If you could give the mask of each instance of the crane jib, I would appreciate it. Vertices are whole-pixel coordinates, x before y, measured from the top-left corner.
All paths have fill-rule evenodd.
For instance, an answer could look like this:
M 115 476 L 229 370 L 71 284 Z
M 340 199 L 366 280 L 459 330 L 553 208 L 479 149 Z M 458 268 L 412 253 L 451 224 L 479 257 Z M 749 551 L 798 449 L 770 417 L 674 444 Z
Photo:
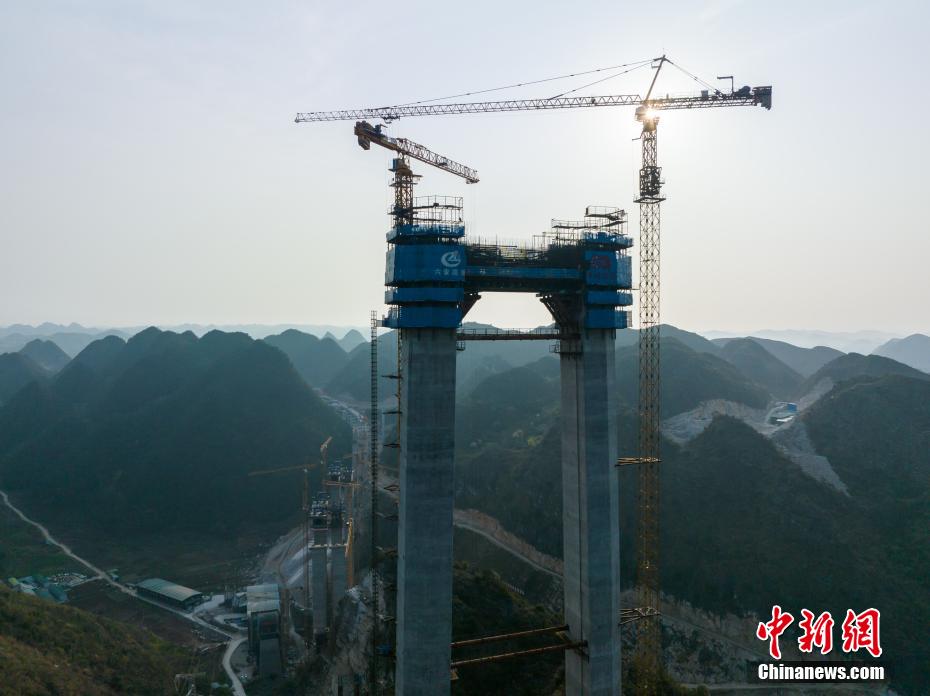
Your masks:
M 619 106 L 638 106 L 644 103 L 641 95 L 604 95 L 598 96 L 460 103 L 379 107 L 364 109 L 298 113 L 295 119 L 296 123 L 366 119 L 372 118 L 392 121 L 404 117 L 541 110 Z M 767 109 L 771 109 L 772 89 L 769 85 L 751 88 L 745 87 L 730 93 L 704 91 L 697 95 L 669 96 L 651 99 L 645 104 L 651 108 L 665 110 L 759 105 Z

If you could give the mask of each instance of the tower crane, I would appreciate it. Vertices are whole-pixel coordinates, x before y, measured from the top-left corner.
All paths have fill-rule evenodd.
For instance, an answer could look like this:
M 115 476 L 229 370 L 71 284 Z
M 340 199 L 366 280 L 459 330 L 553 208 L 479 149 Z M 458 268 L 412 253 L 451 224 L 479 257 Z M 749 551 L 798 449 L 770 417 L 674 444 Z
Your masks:
M 299 470 L 303 472 L 302 509 L 303 514 L 302 527 L 304 548 L 303 555 L 303 580 L 304 598 L 305 632 L 304 638 L 308 650 L 312 639 L 311 620 L 309 611 L 310 603 L 310 580 L 309 557 L 310 529 L 310 511 L 311 507 L 310 492 L 310 471 L 318 465 L 308 460 L 305 464 L 299 465 L 252 471 L 247 474 L 251 477 L 283 473 Z M 333 437 L 329 436 L 320 447 L 321 459 L 321 466 L 325 471 L 326 454 Z
M 324 486 L 335 488 L 339 491 L 339 506 L 343 508 L 346 521 L 344 537 L 340 537 L 340 543 L 345 543 L 346 547 L 345 554 L 347 561 L 347 575 L 349 588 L 354 586 L 354 561 L 352 540 L 354 524 L 354 498 L 355 490 L 361 486 L 355 479 L 355 467 L 353 462 L 353 467 L 348 471 L 342 466 L 329 469 L 327 478 L 324 482 Z M 337 460 L 337 463 L 350 459 L 354 459 L 354 454 L 351 453 Z
M 479 181 L 477 171 L 430 150 L 424 146 L 404 138 L 392 138 L 383 133 L 383 124 L 373 125 L 364 120 L 356 122 L 354 132 L 357 137 L 359 146 L 368 151 L 372 143 L 398 153 L 399 157 L 394 159 L 390 171 L 395 175 L 390 187 L 395 189 L 395 200 L 392 213 L 398 225 L 413 224 L 416 214 L 413 198 L 413 187 L 419 176 L 413 173 L 407 158 L 415 159 L 463 178 L 469 185 Z
M 620 623 L 638 620 L 637 654 L 642 680 L 641 693 L 655 694 L 661 661 L 661 641 L 659 615 L 659 555 L 658 520 L 659 498 L 659 336 L 660 312 L 660 203 L 665 200 L 661 192 L 663 182 L 657 156 L 657 128 L 661 111 L 744 106 L 759 106 L 770 111 L 772 104 L 772 86 L 735 87 L 731 75 L 717 78 L 730 81 L 729 93 L 709 86 L 698 94 L 653 96 L 656 80 L 666 63 L 675 66 L 697 81 L 702 82 L 663 55 L 651 61 L 655 73 L 646 95 L 630 94 L 431 104 L 424 103 L 350 110 L 297 113 L 295 123 L 364 119 L 380 119 L 387 123 L 406 117 L 624 106 L 636 107 L 635 118 L 641 125 L 642 160 L 639 177 L 640 232 L 639 371 L 639 418 L 638 455 L 619 459 L 617 465 L 637 465 L 639 479 L 636 582 L 639 607 L 623 612 Z M 380 137 L 379 128 L 362 121 L 355 127 L 358 135 L 360 125 L 367 139 L 392 149 L 400 150 L 366 135 L 373 130 Z M 416 158 L 442 168 L 448 167 L 421 156 Z M 367 149 L 360 134 L 358 143 Z
M 372 143 L 447 171 L 463 178 L 470 184 L 478 183 L 478 173 L 473 169 L 449 159 L 430 150 L 424 146 L 404 138 L 392 138 L 382 133 L 382 124 L 372 125 L 366 121 L 360 121 L 356 123 L 355 130 L 359 145 L 365 150 L 369 150 Z
M 477 171 L 437 153 L 420 144 L 405 138 L 392 138 L 383 132 L 384 124 L 373 125 L 366 120 L 356 121 L 354 130 L 359 146 L 368 151 L 372 143 L 397 153 L 390 169 L 394 176 L 391 186 L 394 190 L 394 203 L 391 211 L 395 229 L 414 225 L 423 218 L 421 211 L 431 211 L 441 216 L 443 212 L 459 213 L 462 207 L 435 199 L 418 206 L 413 198 L 413 187 L 419 177 L 412 171 L 408 158 L 416 160 L 463 178 L 467 184 L 479 183 Z M 371 484 L 371 562 L 373 610 L 375 617 L 380 617 L 378 586 L 385 587 L 375 567 L 380 549 L 377 545 L 378 537 L 378 480 L 377 449 L 379 445 L 377 431 L 377 377 L 373 370 L 372 379 L 371 435 L 372 441 Z M 378 621 L 374 620 L 372 631 L 372 647 L 369 677 L 371 692 L 377 693 L 378 674 L 377 657 L 385 648 L 380 644 Z M 373 312 L 371 340 L 372 366 L 377 365 L 377 319 Z M 347 553 L 351 564 L 354 529 L 354 523 L 350 528 L 347 543 Z M 351 482 L 348 486 L 351 506 L 353 490 L 357 483 Z M 400 378 L 398 373 L 398 416 L 400 400 Z M 401 339 L 398 333 L 398 355 L 401 349 Z

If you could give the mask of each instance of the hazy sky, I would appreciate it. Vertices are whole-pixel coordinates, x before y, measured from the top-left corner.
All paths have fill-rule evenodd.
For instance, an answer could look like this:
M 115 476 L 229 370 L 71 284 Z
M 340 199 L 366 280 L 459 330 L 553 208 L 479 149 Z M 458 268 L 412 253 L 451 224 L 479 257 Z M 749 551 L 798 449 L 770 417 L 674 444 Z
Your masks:
M 639 60 L 664 52 L 703 78 L 735 73 L 738 84 L 774 84 L 774 107 L 669 113 L 661 120 L 659 154 L 667 182 L 663 218 L 663 320 L 691 329 L 817 328 L 835 330 L 930 331 L 930 240 L 925 186 L 930 150 L 926 67 L 930 6 L 927 2 L 527 2 L 61 2 L 0 2 L 0 323 L 50 321 L 113 325 L 239 322 L 361 324 L 382 300 L 389 154 L 357 148 L 349 122 L 294 125 L 294 112 L 399 103 Z M 402 120 L 388 132 L 417 140 L 480 171 L 476 187 L 422 165 L 419 193 L 465 194 L 470 235 L 522 240 L 547 228 L 551 217 L 578 218 L 587 203 L 625 206 L 636 231 L 635 180 L 639 154 L 632 109 L 593 109 L 544 113 L 491 114 Z M 468 317 L 523 327 L 545 321 L 544 311 L 533 298 L 489 296 Z M 648 69 L 590 88 L 588 94 L 643 93 L 650 77 Z M 513 94 L 547 97 L 581 83 L 542 84 Z M 669 72 L 659 91 L 694 91 L 700 87 Z

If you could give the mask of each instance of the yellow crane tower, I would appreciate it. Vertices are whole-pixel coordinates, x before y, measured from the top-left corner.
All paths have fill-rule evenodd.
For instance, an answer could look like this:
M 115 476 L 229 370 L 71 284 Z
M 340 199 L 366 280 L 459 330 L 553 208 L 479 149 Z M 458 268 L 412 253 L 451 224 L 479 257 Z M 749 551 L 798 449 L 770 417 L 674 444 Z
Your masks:
M 323 485 L 337 489 L 341 492 L 339 503 L 343 506 L 346 523 L 346 534 L 344 539 L 347 575 L 347 582 L 349 587 L 354 587 L 354 556 L 353 539 L 355 522 L 354 517 L 354 492 L 360 485 L 355 478 L 355 462 L 353 462 L 353 468 L 350 475 L 346 476 L 345 470 L 330 471 L 327 479 Z M 347 454 L 339 460 L 354 459 L 354 454 Z
M 312 641 L 311 615 L 309 611 L 310 603 L 310 556 L 309 552 L 310 536 L 310 511 L 311 507 L 310 492 L 310 471 L 318 466 L 309 460 L 304 464 L 249 472 L 248 476 L 253 477 L 299 471 L 303 471 L 303 482 L 301 508 L 302 514 L 303 554 L 303 585 L 305 626 L 304 639 L 308 649 Z M 333 437 L 329 436 L 320 447 L 322 467 L 325 471 L 326 452 Z

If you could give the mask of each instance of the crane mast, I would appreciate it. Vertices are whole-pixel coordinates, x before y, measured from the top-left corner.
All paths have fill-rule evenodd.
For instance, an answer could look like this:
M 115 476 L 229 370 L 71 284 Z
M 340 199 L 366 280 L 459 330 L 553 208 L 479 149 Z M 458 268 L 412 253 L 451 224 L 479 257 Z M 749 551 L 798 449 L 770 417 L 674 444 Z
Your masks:
M 620 624 L 637 620 L 636 662 L 639 674 L 638 694 L 656 694 L 662 662 L 659 599 L 660 331 L 660 204 L 665 200 L 661 192 L 663 181 L 657 155 L 657 129 L 660 111 L 745 106 L 772 107 L 772 86 L 734 88 L 732 75 L 719 78 L 731 80 L 729 93 L 710 87 L 697 94 L 652 96 L 656 81 L 664 64 L 672 62 L 663 55 L 652 62 L 655 73 L 645 97 L 635 94 L 434 104 L 416 104 L 336 111 L 304 112 L 296 114 L 295 123 L 364 119 L 380 119 L 388 123 L 404 117 L 622 106 L 636 106 L 636 120 L 642 124 L 641 142 L 642 159 L 639 177 L 640 233 L 639 256 L 639 406 L 638 456 L 620 458 L 617 465 L 636 465 L 638 470 L 638 516 L 636 585 L 638 608 L 621 611 Z M 407 140 L 389 138 L 381 133 L 381 128 L 360 120 L 355 126 L 360 145 L 367 150 L 372 142 L 400 153 L 400 157 L 394 160 L 395 224 L 413 221 L 412 187 L 416 180 L 405 157 L 417 159 L 465 178 L 470 183 L 477 182 L 477 173 Z
M 638 393 L 638 496 L 637 500 L 636 585 L 638 609 L 646 619 L 637 622 L 636 659 L 638 663 L 640 686 L 645 694 L 655 694 L 661 665 L 661 631 L 659 599 L 659 534 L 660 392 L 660 252 L 661 192 L 662 180 L 657 153 L 657 129 L 659 117 L 648 101 L 665 60 L 664 55 L 658 62 L 653 80 L 643 104 L 637 108 L 636 118 L 642 125 L 641 141 L 642 157 L 639 181 L 640 230 L 639 249 L 639 329 L 638 346 L 639 370 Z

